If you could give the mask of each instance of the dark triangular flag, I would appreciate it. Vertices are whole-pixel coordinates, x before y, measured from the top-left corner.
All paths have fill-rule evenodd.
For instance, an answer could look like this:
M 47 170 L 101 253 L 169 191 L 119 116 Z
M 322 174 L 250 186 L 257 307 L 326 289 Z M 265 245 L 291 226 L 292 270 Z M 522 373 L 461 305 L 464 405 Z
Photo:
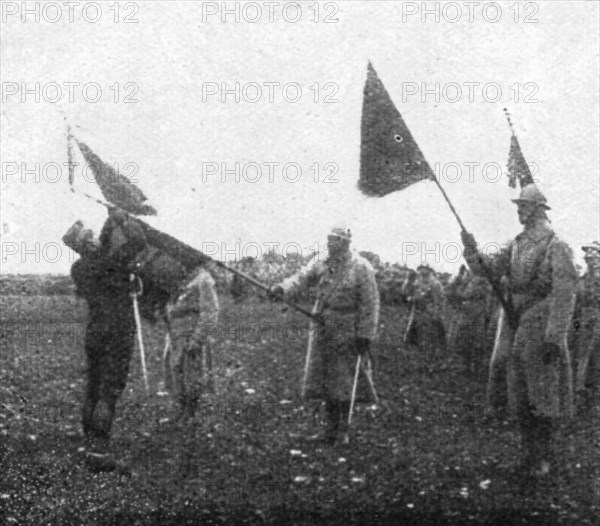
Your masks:
M 508 163 L 507 162 L 509 185 L 512 188 L 516 188 L 516 183 L 518 179 L 521 188 L 529 184 L 535 184 L 529 168 L 521 150 L 517 137 L 513 134 L 511 138 Z
M 365 195 L 382 197 L 392 192 L 404 189 L 412 184 L 428 179 L 434 179 L 434 174 L 385 88 L 370 62 L 364 89 L 361 129 L 361 148 L 359 188 Z
M 87 163 L 91 168 L 94 174 L 95 179 L 99 186 L 105 199 L 111 203 L 131 214 L 138 215 L 156 215 L 157 211 L 151 206 L 143 203 L 148 199 L 139 188 L 128 180 L 127 178 L 105 163 L 84 143 L 76 141 Z

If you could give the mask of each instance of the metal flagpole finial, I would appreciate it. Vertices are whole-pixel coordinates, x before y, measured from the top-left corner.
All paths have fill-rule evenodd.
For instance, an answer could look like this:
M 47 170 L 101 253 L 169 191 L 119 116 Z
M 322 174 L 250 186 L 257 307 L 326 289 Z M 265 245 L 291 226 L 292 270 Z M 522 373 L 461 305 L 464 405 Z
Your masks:
M 513 125 L 510 114 L 507 109 L 508 108 L 503 108 L 503 110 L 507 119 L 510 129 L 513 135 L 515 135 L 515 133 Z

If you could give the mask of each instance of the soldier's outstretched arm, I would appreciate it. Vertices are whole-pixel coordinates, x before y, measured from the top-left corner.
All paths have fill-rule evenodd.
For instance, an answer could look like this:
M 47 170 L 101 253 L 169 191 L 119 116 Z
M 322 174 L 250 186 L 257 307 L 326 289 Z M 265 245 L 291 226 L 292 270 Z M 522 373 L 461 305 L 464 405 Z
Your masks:
M 282 293 L 287 293 L 301 286 L 312 286 L 316 285 L 320 277 L 324 271 L 324 266 L 318 254 L 309 261 L 309 262 L 293 275 L 285 279 L 278 285 L 272 287 L 272 291 L 280 287 Z

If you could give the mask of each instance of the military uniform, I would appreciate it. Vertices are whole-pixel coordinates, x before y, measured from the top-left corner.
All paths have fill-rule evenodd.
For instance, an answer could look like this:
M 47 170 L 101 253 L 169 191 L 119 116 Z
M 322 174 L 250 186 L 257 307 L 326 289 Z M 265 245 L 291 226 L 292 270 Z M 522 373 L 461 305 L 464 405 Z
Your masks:
M 508 356 L 508 377 L 509 399 L 518 419 L 525 456 L 525 464 L 532 464 L 542 458 L 547 467 L 551 454 L 551 440 L 557 416 L 573 416 L 572 369 L 567 337 L 574 307 L 577 274 L 571 249 L 554 233 L 545 214 L 537 210 L 542 207 L 547 208 L 544 197 L 534 184 L 523 188 L 520 199 L 514 202 L 533 202 L 536 207 L 534 214 L 523 220 L 526 228 L 495 258 L 489 258 L 477 252 L 472 236 L 462 233 L 465 244 L 465 257 L 474 273 L 485 276 L 483 264 L 498 278 L 507 277 L 509 295 L 518 318 L 518 327 L 514 331 L 509 325 L 505 313 L 501 317 L 496 353 Z
M 432 271 L 428 276 L 420 276 L 412 283 L 408 282 L 403 292 L 408 297 L 408 301 L 414 305 L 414 316 L 412 324 L 408 329 L 407 342 L 418 345 L 421 351 L 429 351 L 435 354 L 445 351 L 446 347 L 446 333 L 442 318 L 445 300 L 443 287 Z
M 446 297 L 454 305 L 456 312 L 456 328 L 454 336 L 450 343 L 453 350 L 462 358 L 467 374 L 474 375 L 480 372 L 486 352 L 488 318 L 489 314 L 486 307 L 489 288 L 486 279 L 476 276 L 467 276 L 459 283 L 451 283 L 447 290 Z
M 130 362 L 134 348 L 136 328 L 130 291 L 130 264 L 134 257 L 145 245 L 144 235 L 140 228 L 131 222 L 118 222 L 110 216 L 104 226 L 100 237 L 99 250 L 87 253 L 82 250 L 82 257 L 72 265 L 71 274 L 76 286 L 76 293 L 87 301 L 89 312 L 85 340 L 85 351 L 87 362 L 87 383 L 82 413 L 83 429 L 91 451 L 105 452 L 109 445 L 110 433 L 115 414 L 116 404 L 126 385 Z M 118 246 L 113 243 L 120 238 Z
M 281 287 L 288 293 L 300 286 L 317 286 L 317 297 L 312 312 L 319 321 L 311 320 L 308 352 L 302 392 L 304 398 L 325 400 L 330 425 L 329 430 L 330 435 L 345 427 L 351 397 L 357 358 L 356 341 L 361 338 L 372 342 L 376 339 L 379 316 L 379 295 L 373 268 L 367 260 L 354 251 L 349 250 L 333 263 L 331 259 L 321 262 L 317 256 L 295 275 L 282 282 Z M 366 376 L 371 369 L 371 361 L 368 354 L 363 361 L 364 366 L 359 377 L 357 389 L 357 401 L 375 401 Z
M 201 393 L 215 390 L 212 375 L 212 348 L 214 344 L 214 336 L 217 332 L 219 305 L 215 281 L 207 269 L 201 267 L 173 303 L 168 306 L 168 323 L 172 349 L 171 353 L 165 357 L 167 368 L 167 376 L 173 375 L 172 382 L 182 415 L 193 416 Z
M 575 360 L 576 368 L 575 389 L 584 402 L 593 402 L 593 396 L 598 396 L 600 392 L 600 248 L 593 245 L 584 248 L 586 252 L 586 260 L 590 259 L 588 271 L 577 281 L 577 300 L 574 318 L 574 322 L 577 327 L 575 339 Z

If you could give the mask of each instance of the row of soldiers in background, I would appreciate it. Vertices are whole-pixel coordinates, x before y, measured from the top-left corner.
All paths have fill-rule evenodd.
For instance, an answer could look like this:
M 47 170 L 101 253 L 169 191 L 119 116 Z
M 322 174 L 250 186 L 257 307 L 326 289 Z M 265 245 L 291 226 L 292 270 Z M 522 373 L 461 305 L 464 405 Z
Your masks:
M 405 307 L 406 311 L 403 322 L 404 343 L 418 347 L 419 351 L 430 354 L 432 361 L 459 356 L 468 378 L 489 382 L 488 396 L 493 407 L 506 407 L 506 376 L 505 357 L 498 356 L 490 363 L 499 328 L 500 306 L 489 282 L 485 277 L 476 275 L 463 264 L 456 276 L 450 278 L 446 273 L 437 274 L 428 264 L 421 264 L 416 271 L 399 264 L 382 263 L 376 255 L 368 252 L 359 252 L 374 267 L 382 304 Z M 569 341 L 575 369 L 576 388 L 583 406 L 594 403 L 589 394 L 598 390 L 593 382 L 599 374 L 594 375 L 596 361 L 593 349 L 598 348 L 597 323 L 599 309 L 594 299 L 600 294 L 597 275 L 600 246 L 596 243 L 584 247 L 587 272 L 580 278 L 577 289 L 577 299 Z M 280 280 L 306 262 L 298 258 L 290 260 L 272 258 L 268 261 L 258 261 L 245 257 L 235 267 L 267 283 L 272 283 Z M 234 301 L 239 302 L 256 289 L 235 275 L 229 288 Z M 308 289 L 302 289 L 289 298 L 301 302 L 314 300 Z
M 428 352 L 434 358 L 439 356 L 439 350 L 443 349 L 446 341 L 449 352 L 461 358 L 465 372 L 469 378 L 488 379 L 488 399 L 491 409 L 501 417 L 505 416 L 508 403 L 506 389 L 506 356 L 497 350 L 493 357 L 500 329 L 501 308 L 489 282 L 485 277 L 476 275 L 463 264 L 456 276 L 444 287 L 427 264 L 418 267 L 419 275 L 413 272 L 406 280 L 402 288 L 402 298 L 410 307 L 407 326 L 406 343 L 417 345 L 421 352 Z M 577 401 L 582 412 L 591 409 L 600 394 L 600 244 L 595 242 L 583 247 L 587 270 L 577 281 L 576 300 L 568 338 L 571 355 Z

